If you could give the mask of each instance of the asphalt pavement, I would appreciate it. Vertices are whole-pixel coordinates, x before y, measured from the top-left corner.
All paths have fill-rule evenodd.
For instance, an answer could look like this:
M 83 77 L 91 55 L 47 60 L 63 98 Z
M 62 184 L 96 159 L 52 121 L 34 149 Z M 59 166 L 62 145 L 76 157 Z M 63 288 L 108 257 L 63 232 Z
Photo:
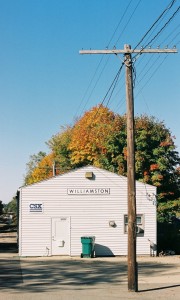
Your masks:
M 138 257 L 138 292 L 129 292 L 127 286 L 127 257 L 98 258 L 62 257 L 39 257 L 35 258 L 25 257 L 18 257 L 18 253 L 10 253 L 0 253 L 0 299 L 7 300 L 22 300 L 20 299 L 33 300 L 52 300 L 82 300 L 131 299 L 171 299 L 175 300 L 180 299 L 180 256 L 164 257 Z

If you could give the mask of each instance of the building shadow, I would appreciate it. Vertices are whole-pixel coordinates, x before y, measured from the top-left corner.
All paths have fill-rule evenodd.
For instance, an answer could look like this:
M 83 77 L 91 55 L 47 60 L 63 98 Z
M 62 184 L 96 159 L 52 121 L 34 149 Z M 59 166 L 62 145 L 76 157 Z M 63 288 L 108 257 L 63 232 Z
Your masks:
M 18 253 L 18 247 L 17 243 L 1 243 L 0 241 L 0 253 L 5 253 L 3 254 L 12 253 Z
M 3 252 L 4 254 L 11 253 L 18 253 L 17 233 L 17 228 L 16 226 L 12 226 L 4 224 L 5 225 L 0 228 L 0 251 L 1 255 Z
M 104 257 L 108 256 L 113 257 L 115 256 L 111 249 L 108 247 L 101 244 L 97 244 L 96 242 L 95 247 L 95 256 L 98 257 Z

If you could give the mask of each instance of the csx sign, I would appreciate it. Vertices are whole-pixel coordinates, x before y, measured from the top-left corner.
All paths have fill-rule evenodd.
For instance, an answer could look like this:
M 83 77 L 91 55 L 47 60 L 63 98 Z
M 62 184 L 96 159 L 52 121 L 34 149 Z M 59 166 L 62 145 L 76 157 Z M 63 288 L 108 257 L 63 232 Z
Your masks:
M 32 212 L 43 212 L 43 203 L 30 203 L 29 206 L 29 211 Z

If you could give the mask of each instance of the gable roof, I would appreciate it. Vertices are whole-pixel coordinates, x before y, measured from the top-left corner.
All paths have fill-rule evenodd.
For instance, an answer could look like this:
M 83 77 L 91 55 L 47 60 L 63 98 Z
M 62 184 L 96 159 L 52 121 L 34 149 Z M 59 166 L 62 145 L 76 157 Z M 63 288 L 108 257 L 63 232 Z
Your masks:
M 30 187 L 42 184 L 46 182 L 50 182 L 51 181 L 56 180 L 59 178 L 69 176 L 81 171 L 84 170 L 87 172 L 89 171 L 93 172 L 102 172 L 103 174 L 107 174 L 107 176 L 112 176 L 117 178 L 121 178 L 122 180 L 126 180 L 127 182 L 127 177 L 122 175 L 120 175 L 104 169 L 102 168 L 96 167 L 92 165 L 87 165 L 82 167 L 74 169 L 73 169 L 69 171 L 44 180 L 34 183 L 33 183 L 29 185 L 22 186 L 18 189 L 30 188 Z M 143 185 L 151 186 L 153 185 L 146 184 L 142 182 L 138 181 L 136 181 L 136 184 Z

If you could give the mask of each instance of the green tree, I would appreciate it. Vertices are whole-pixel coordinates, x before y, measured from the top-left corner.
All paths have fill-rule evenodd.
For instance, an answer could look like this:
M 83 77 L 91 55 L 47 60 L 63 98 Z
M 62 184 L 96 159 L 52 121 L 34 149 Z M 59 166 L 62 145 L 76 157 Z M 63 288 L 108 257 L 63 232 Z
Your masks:
M 17 224 L 18 211 L 17 210 L 17 200 L 16 196 L 14 196 L 11 201 L 7 204 L 4 204 L 4 206 L 3 213 L 6 214 L 12 215 L 12 223 L 9 224 L 14 226 L 18 225 Z
M 30 184 L 33 171 L 38 167 L 38 165 L 41 161 L 46 155 L 46 153 L 41 151 L 37 154 L 34 154 L 30 156 L 30 160 L 29 161 L 26 165 L 26 173 L 24 181 L 25 184 Z
M 10 212 L 15 214 L 16 216 L 17 214 L 17 201 L 16 196 L 14 196 L 11 201 L 7 204 L 5 206 L 4 212 L 6 213 L 10 213 Z
M 1 216 L 3 212 L 3 208 L 4 206 L 1 200 L 0 201 L 0 214 Z
M 67 127 L 61 127 L 61 131 L 57 134 L 52 136 L 52 137 L 47 143 L 47 144 L 49 147 L 54 156 L 54 161 L 56 165 L 56 174 L 60 174 L 73 168 L 71 162 L 71 157 L 70 159 L 71 153 L 71 152 L 69 149 L 69 144 L 71 140 L 72 134 L 72 128 L 69 126 L 65 126 Z
M 171 134 L 170 130 L 166 128 L 165 124 L 162 122 L 160 122 L 153 117 L 149 117 L 145 115 L 145 116 L 136 117 L 135 122 L 135 126 L 136 130 L 135 135 L 135 143 L 136 147 L 135 151 L 136 171 L 136 179 L 157 186 L 158 192 L 158 197 L 160 201 L 163 201 L 176 199 L 180 196 L 178 184 L 179 176 L 177 172 L 177 167 L 180 163 L 180 159 L 174 143 L 174 138 Z

